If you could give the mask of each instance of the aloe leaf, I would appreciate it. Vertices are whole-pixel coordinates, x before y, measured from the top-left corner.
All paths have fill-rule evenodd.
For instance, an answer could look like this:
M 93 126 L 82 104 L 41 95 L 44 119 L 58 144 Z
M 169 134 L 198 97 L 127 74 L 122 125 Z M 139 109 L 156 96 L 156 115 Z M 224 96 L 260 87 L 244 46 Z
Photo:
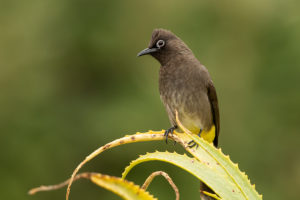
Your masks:
M 215 168 L 219 173 L 229 177 L 228 181 L 235 184 L 238 188 L 238 192 L 242 193 L 245 199 L 262 199 L 262 195 L 259 195 L 255 189 L 254 185 L 251 185 L 250 181 L 245 173 L 241 172 L 238 167 L 238 164 L 233 163 L 230 159 L 228 155 L 224 155 L 221 150 L 216 148 L 211 144 L 194 134 L 182 134 L 178 133 L 177 137 L 178 136 L 186 143 L 191 140 L 193 140 L 200 146 L 197 148 L 186 148 L 187 151 L 191 153 L 195 157 L 203 162 L 205 162 Z
M 178 113 L 176 110 L 176 121 L 181 130 L 182 130 L 186 133 L 178 135 L 182 140 L 182 144 L 184 144 L 186 150 L 196 157 L 197 159 L 201 159 L 205 162 L 210 163 L 217 169 L 218 169 L 219 173 L 229 176 L 231 180 L 240 190 L 236 192 L 241 192 L 246 199 L 262 199 L 262 195 L 259 195 L 255 189 L 255 185 L 251 185 L 250 181 L 246 175 L 238 169 L 238 164 L 234 164 L 230 159 L 229 156 L 225 156 L 220 149 L 215 148 L 211 143 L 209 143 L 202 138 L 198 137 L 196 134 L 192 134 L 189 130 L 185 128 L 178 118 Z M 192 140 L 201 148 L 187 148 L 187 143 Z M 215 126 L 209 130 L 215 132 Z M 206 134 L 211 135 L 208 131 Z
M 115 193 L 124 199 L 129 200 L 158 200 L 155 198 L 146 191 L 133 183 L 118 177 L 111 176 L 99 174 L 97 173 L 90 176 L 91 181 L 100 186 Z
M 122 175 L 122 178 L 125 178 L 132 168 L 137 165 L 141 163 L 155 160 L 162 161 L 172 164 L 181 168 L 192 174 L 200 180 L 206 183 L 209 187 L 213 189 L 219 197 L 225 200 L 246 199 L 239 190 L 237 186 L 230 181 L 230 177 L 221 174 L 213 167 L 204 162 L 199 161 L 198 159 L 189 157 L 186 155 L 181 155 L 176 153 L 164 152 L 156 152 L 152 153 L 148 153 L 139 157 L 139 158 L 131 162 L 129 166 L 125 168 L 125 170 Z

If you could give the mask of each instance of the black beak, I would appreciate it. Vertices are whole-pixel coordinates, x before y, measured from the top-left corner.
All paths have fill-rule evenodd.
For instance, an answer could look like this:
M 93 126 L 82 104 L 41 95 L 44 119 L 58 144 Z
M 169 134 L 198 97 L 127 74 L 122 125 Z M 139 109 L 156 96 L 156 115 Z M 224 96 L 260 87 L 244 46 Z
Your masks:
M 156 48 L 147 48 L 143 50 L 137 54 L 137 57 L 141 56 L 155 52 L 156 52 L 160 49 Z

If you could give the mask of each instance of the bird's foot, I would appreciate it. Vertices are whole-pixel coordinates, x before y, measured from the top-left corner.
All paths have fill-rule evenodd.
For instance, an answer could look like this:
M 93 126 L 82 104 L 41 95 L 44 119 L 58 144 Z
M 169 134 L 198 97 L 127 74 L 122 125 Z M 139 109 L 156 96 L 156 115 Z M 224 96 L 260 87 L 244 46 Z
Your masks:
M 192 139 L 189 143 L 188 141 L 188 147 L 190 148 L 194 148 L 192 147 L 196 146 L 196 150 L 197 149 L 199 145 L 193 140 Z M 201 132 L 202 134 L 203 129 L 200 129 L 199 133 L 197 134 L 200 138 L 201 136 Z
M 166 143 L 167 143 L 168 139 L 168 135 L 171 133 L 172 136 L 175 129 L 177 129 L 177 125 L 174 125 L 174 126 L 166 130 L 164 134 Z M 176 142 L 175 140 L 174 145 Z
M 192 147 L 196 146 L 196 150 L 197 149 L 199 145 L 193 140 L 192 139 L 189 143 L 188 141 L 188 147 L 190 148 L 194 148 Z

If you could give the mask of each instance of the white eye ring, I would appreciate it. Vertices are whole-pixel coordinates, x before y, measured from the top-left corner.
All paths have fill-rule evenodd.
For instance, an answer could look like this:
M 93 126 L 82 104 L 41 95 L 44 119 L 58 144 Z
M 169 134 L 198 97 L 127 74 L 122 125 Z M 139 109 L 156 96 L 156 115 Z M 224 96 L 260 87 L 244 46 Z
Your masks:
M 158 40 L 156 44 L 156 45 L 159 49 L 163 47 L 165 45 L 165 41 L 163 40 Z

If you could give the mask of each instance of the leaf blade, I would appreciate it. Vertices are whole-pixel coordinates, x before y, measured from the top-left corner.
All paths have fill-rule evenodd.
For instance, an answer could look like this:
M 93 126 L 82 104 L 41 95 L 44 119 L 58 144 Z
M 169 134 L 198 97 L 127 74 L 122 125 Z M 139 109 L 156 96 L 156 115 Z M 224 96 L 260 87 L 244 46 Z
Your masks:
M 121 178 L 112 176 L 104 175 L 97 173 L 98 174 L 93 174 L 90 178 L 91 181 L 99 186 L 111 191 L 124 199 L 129 200 L 158 200 L 155 198 L 146 191 L 133 183 L 126 180 L 122 179 Z
M 162 161 L 172 164 L 181 168 L 192 174 L 200 180 L 204 182 L 216 192 L 222 199 L 226 200 L 226 199 L 230 200 L 237 199 L 245 199 L 236 186 L 232 182 L 228 182 L 228 177 L 221 174 L 215 169 L 205 163 L 198 160 L 194 158 L 191 158 L 186 155 L 181 155 L 176 153 L 162 152 L 156 152 L 152 153 L 148 153 L 139 157 L 135 160 L 131 162 L 129 166 L 126 167 L 122 175 L 124 179 L 133 167 L 144 162 L 153 161 L 153 160 Z

